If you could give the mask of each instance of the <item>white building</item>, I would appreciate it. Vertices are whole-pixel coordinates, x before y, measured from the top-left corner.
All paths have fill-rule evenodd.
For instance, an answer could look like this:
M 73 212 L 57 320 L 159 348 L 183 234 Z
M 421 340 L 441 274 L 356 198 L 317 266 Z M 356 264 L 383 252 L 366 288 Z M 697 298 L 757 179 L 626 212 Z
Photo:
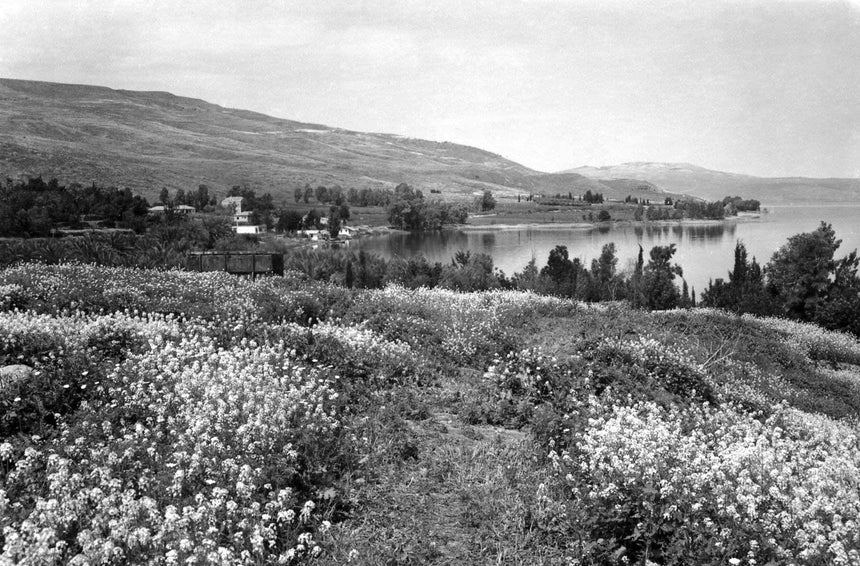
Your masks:
M 238 225 L 246 225 L 250 224 L 250 216 L 252 215 L 252 211 L 237 211 L 234 215 L 234 222 Z
M 261 234 L 266 232 L 266 227 L 263 225 L 237 225 L 232 227 L 234 232 L 237 234 Z

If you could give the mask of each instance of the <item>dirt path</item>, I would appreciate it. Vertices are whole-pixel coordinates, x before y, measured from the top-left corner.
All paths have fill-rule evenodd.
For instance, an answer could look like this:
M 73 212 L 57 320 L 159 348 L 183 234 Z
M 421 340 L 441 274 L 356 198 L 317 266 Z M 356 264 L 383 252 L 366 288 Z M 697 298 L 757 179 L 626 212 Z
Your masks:
M 526 432 L 490 426 L 472 426 L 464 423 L 456 414 L 438 410 L 425 420 L 409 422 L 410 435 L 416 447 L 415 456 L 392 466 L 363 492 L 364 499 L 356 516 L 335 527 L 332 534 L 343 553 L 355 547 L 359 555 L 349 563 L 391 565 L 538 564 L 564 564 L 556 548 L 541 547 L 541 536 L 535 527 L 531 512 L 535 493 L 542 478 Z M 347 562 L 347 556 L 329 556 L 324 564 L 342 564 Z

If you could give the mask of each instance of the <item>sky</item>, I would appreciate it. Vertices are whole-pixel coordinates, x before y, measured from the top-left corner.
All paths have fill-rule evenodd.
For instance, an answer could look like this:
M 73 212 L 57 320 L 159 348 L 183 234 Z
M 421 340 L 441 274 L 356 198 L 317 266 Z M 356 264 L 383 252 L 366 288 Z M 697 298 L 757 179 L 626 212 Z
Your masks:
M 134 90 L 161 90 L 284 118 L 355 130 L 388 133 L 477 146 L 541 171 L 556 171 L 585 165 L 600 166 L 635 161 L 687 162 L 713 169 L 766 176 L 860 177 L 860 0 L 669 1 L 459 0 L 385 1 L 195 0 L 2 0 L 0 14 L 0 77 L 95 85 Z

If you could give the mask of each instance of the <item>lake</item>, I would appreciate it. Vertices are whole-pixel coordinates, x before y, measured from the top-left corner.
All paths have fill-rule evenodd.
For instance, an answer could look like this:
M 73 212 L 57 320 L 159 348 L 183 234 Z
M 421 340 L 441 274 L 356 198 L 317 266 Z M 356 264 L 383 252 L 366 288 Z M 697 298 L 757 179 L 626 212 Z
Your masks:
M 434 233 L 394 234 L 363 238 L 350 246 L 387 257 L 423 255 L 432 261 L 448 263 L 458 250 L 487 253 L 493 257 L 495 265 L 508 275 L 521 270 L 533 256 L 540 268 L 545 264 L 550 250 L 557 245 L 566 245 L 571 258 L 578 257 L 587 265 L 598 256 L 604 244 L 614 241 L 620 269 L 630 268 L 641 244 L 645 250 L 645 261 L 651 246 L 676 244 L 675 262 L 682 266 L 687 283 L 699 293 L 706 288 L 710 279 L 725 278 L 732 267 L 735 242 L 740 239 L 746 245 L 749 255 L 764 265 L 790 235 L 815 230 L 822 219 L 832 224 L 842 244 L 838 253 L 840 257 L 860 246 L 860 205 L 853 203 L 839 206 L 766 206 L 768 212 L 755 219 L 742 219 L 716 223 L 651 224 L 637 226 L 626 224 L 580 227 L 545 225 L 467 228 Z

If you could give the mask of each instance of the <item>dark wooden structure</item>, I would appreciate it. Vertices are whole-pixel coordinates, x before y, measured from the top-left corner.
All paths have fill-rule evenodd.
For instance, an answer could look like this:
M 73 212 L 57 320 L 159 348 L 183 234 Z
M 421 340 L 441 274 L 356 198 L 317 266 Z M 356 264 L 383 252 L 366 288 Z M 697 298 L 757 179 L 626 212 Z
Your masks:
M 275 253 L 251 252 L 236 251 L 232 252 L 208 252 L 189 252 L 186 259 L 186 269 L 193 271 L 225 271 L 232 274 L 249 276 L 253 279 L 260 275 L 274 274 L 283 275 L 284 271 L 283 255 Z

